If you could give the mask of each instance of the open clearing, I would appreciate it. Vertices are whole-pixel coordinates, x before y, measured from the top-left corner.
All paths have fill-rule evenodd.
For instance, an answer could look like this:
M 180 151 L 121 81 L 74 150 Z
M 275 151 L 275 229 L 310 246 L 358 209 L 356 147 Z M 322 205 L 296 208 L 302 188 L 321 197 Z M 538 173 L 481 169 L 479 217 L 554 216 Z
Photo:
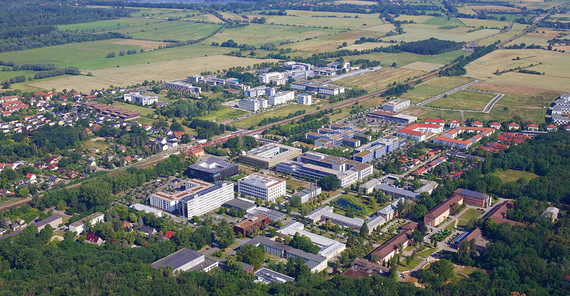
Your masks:
M 233 118 L 244 114 L 249 113 L 246 111 L 224 106 L 223 108 L 214 112 L 212 112 L 206 115 L 199 117 L 200 119 L 214 121 L 219 122 Z
M 435 38 L 443 40 L 449 40 L 459 42 L 466 42 L 485 37 L 499 32 L 498 30 L 492 29 L 486 29 L 469 32 L 470 28 L 466 27 L 460 27 L 449 29 L 438 29 L 437 26 L 417 24 L 406 24 L 403 25 L 405 33 L 401 35 L 396 35 L 383 38 L 383 40 L 388 40 L 403 41 L 407 42 L 423 40 L 430 38 Z
M 409 64 L 402 67 L 402 68 L 427 72 L 430 72 L 440 68 L 445 65 L 441 64 L 440 64 L 421 62 L 415 62 L 410 64 Z
M 347 13 L 325 12 L 302 11 L 298 10 L 287 10 L 287 16 L 269 15 L 251 15 L 248 17 L 264 17 L 267 19 L 266 24 L 294 25 L 301 26 L 322 27 L 355 29 L 386 23 L 381 19 L 379 18 L 380 14 L 369 14 Z
M 141 116 L 145 116 L 148 114 L 153 113 L 154 110 L 151 108 L 135 105 L 122 102 L 114 102 L 113 105 L 114 107 L 118 107 L 129 110 L 139 112 Z
M 424 72 L 399 68 L 387 67 L 379 70 L 367 72 L 361 75 L 355 75 L 337 81 L 334 83 L 350 87 L 357 87 L 365 89 L 371 92 L 386 88 L 390 84 L 394 82 L 403 82 L 410 78 L 421 75 Z
M 570 55 L 562 53 L 537 49 L 516 49 L 506 50 L 504 49 L 495 51 L 471 63 L 466 66 L 467 72 L 466 76 L 488 81 L 493 83 L 544 89 L 562 91 L 568 91 L 568 85 L 570 85 Z M 543 75 L 536 75 L 514 72 L 510 72 L 499 75 L 492 74 L 496 69 L 503 70 L 519 67 L 526 67 L 531 64 L 536 65 L 528 69 L 546 73 Z M 521 60 L 512 60 L 519 56 Z
M 491 94 L 476 92 L 465 90 L 461 90 L 429 103 L 425 106 L 449 109 L 481 111 L 482 111 L 488 103 L 495 95 Z
M 82 91 L 89 91 L 93 89 L 107 88 L 111 85 L 116 86 L 126 86 L 140 83 L 145 80 L 162 80 L 164 81 L 182 79 L 186 77 L 190 74 L 199 73 L 203 71 L 215 71 L 237 66 L 249 66 L 260 62 L 256 59 L 232 57 L 230 56 L 219 55 L 213 56 L 184 59 L 116 68 L 97 70 L 92 71 L 93 76 L 73 76 L 54 80 L 47 82 L 32 83 L 31 85 L 37 87 L 47 89 L 55 88 L 56 90 L 69 89 L 74 89 Z M 277 60 L 263 60 L 274 62 Z
M 497 176 L 501 179 L 503 183 L 514 182 L 522 178 L 526 180 L 527 181 L 529 181 L 533 179 L 538 178 L 538 175 L 529 172 L 516 170 L 507 170 L 505 171 L 499 171 L 492 174 L 496 176 Z
M 141 26 L 134 28 L 130 28 L 115 30 L 114 31 L 134 37 L 132 38 L 158 41 L 169 40 L 193 40 L 207 36 L 217 30 L 221 26 L 216 24 L 203 23 L 199 23 L 188 21 L 172 21 L 156 24 L 150 24 L 147 26 Z
M 271 117 L 282 116 L 286 116 L 290 113 L 293 113 L 297 111 L 304 110 L 308 112 L 316 110 L 316 105 L 309 106 L 297 104 L 290 104 L 285 106 L 284 106 L 265 112 L 253 115 L 249 117 L 235 121 L 231 124 L 234 126 L 240 128 L 248 128 L 253 125 L 257 125 L 262 119 Z
M 159 46 L 163 46 L 168 44 L 167 42 L 153 41 L 144 40 L 130 39 L 116 39 L 111 42 L 113 44 L 132 46 L 137 46 L 145 50 L 158 48 Z
M 465 220 L 469 220 L 478 218 L 482 213 L 479 209 L 469 208 L 462 213 L 460 214 L 459 219 Z
M 418 103 L 430 98 L 438 95 L 472 81 L 473 80 L 468 78 L 462 77 L 436 77 L 425 82 L 404 94 L 401 97 L 405 99 L 409 99 L 412 104 Z

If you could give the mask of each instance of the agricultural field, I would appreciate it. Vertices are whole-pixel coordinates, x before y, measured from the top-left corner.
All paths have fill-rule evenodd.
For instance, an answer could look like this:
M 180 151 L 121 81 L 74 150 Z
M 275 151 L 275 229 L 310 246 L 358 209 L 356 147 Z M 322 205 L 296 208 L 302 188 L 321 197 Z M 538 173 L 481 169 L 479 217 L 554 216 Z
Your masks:
M 468 78 L 462 77 L 436 77 L 422 83 L 406 93 L 401 96 L 402 98 L 410 100 L 412 104 L 418 103 L 435 96 L 470 82 L 473 80 Z
M 390 84 L 394 82 L 403 82 L 410 78 L 416 77 L 422 74 L 424 72 L 398 68 L 387 67 L 375 71 L 371 71 L 360 75 L 351 76 L 334 82 L 348 87 L 356 87 L 365 89 L 370 92 L 381 90 L 385 88 Z
M 157 41 L 172 40 L 182 41 L 199 39 L 207 36 L 214 32 L 222 26 L 222 25 L 206 23 L 198 23 L 190 21 L 171 21 L 155 24 L 151 24 L 144 26 L 140 26 L 132 28 L 127 28 L 118 30 L 114 30 L 114 32 L 122 33 L 137 39 Z
M 421 62 L 415 62 L 410 64 L 409 64 L 402 67 L 403 68 L 411 70 L 416 70 L 420 71 L 429 72 L 436 70 L 444 66 L 444 64 L 440 64 Z
M 515 182 L 522 178 L 526 180 L 527 181 L 529 181 L 533 179 L 538 178 L 538 175 L 528 172 L 524 171 L 512 170 L 507 170 L 505 171 L 501 171 L 493 173 L 493 175 L 499 177 L 503 183 L 514 182 Z
M 314 27 L 325 27 L 341 29 L 359 29 L 368 26 L 380 25 L 386 23 L 381 19 L 379 14 L 369 14 L 347 13 L 325 12 L 302 11 L 294 10 L 287 10 L 287 16 L 269 15 L 249 15 L 250 19 L 254 17 L 266 17 L 266 24 L 290 25 Z
M 337 32 L 336 30 L 324 29 L 318 29 L 303 27 L 285 26 L 281 26 L 262 24 L 251 24 L 247 26 L 239 28 L 226 29 L 207 40 L 206 43 L 217 42 L 221 43 L 231 39 L 240 44 L 247 44 L 256 46 L 260 46 L 266 43 L 272 43 L 276 45 L 283 41 L 295 41 L 318 37 Z
M 55 88 L 56 90 L 67 89 L 74 89 L 82 91 L 89 91 L 93 89 L 107 88 L 111 85 L 116 86 L 125 86 L 140 83 L 146 80 L 161 80 L 166 81 L 171 80 L 184 79 L 188 74 L 195 73 L 199 73 L 203 71 L 215 71 L 237 66 L 249 66 L 260 62 L 256 59 L 235 57 L 220 55 L 212 55 L 212 56 L 183 59 L 146 64 L 96 70 L 92 70 L 92 76 L 74 76 L 56 79 L 49 81 L 34 82 L 29 85 L 36 87 L 48 89 Z M 263 61 L 272 62 L 276 61 L 268 59 Z
M 567 92 L 570 79 L 570 73 L 568 69 L 570 66 L 570 57 L 568 54 L 537 49 L 518 49 L 516 50 L 497 50 L 471 63 L 466 66 L 467 72 L 466 76 L 488 81 L 492 83 L 541 89 Z M 537 75 L 514 72 L 510 72 L 499 75 L 491 74 L 497 70 L 501 71 L 511 69 L 518 67 L 526 67 L 532 64 L 533 66 L 527 69 L 545 73 L 542 75 Z
M 495 95 L 491 94 L 475 92 L 467 90 L 462 90 L 446 96 L 434 101 L 425 106 L 448 109 L 465 110 L 482 111 L 488 103 Z
M 58 26 L 58 29 L 62 30 L 95 32 L 110 31 L 114 32 L 120 29 L 130 28 L 144 26 L 159 23 L 163 21 L 159 20 L 152 20 L 141 18 L 134 18 L 121 18 L 113 20 L 106 20 L 94 22 L 83 23 L 66 25 Z
M 419 24 L 405 24 L 403 26 L 405 34 L 390 36 L 382 39 L 387 41 L 392 40 L 409 42 L 423 40 L 430 38 L 434 38 L 459 42 L 466 42 L 485 37 L 499 32 L 499 30 L 493 29 L 485 29 L 469 32 L 471 29 L 465 26 L 446 29 L 440 29 L 436 26 Z

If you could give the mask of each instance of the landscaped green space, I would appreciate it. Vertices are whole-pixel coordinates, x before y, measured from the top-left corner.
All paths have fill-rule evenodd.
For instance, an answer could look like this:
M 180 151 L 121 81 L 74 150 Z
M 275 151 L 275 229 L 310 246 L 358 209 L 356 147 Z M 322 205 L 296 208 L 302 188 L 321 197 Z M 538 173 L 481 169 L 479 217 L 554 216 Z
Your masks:
M 476 92 L 466 90 L 462 90 L 446 96 L 429 103 L 425 106 L 434 107 L 448 109 L 467 110 L 482 111 L 491 99 L 497 95 L 492 94 Z
M 300 110 L 305 110 L 308 112 L 316 110 L 316 106 L 309 106 L 297 104 L 290 104 L 285 106 L 284 106 L 265 112 L 253 115 L 243 119 L 238 120 L 233 122 L 232 125 L 239 128 L 248 128 L 253 125 L 257 125 L 263 119 L 269 117 L 283 116 L 287 116 L 289 113 L 293 113 Z
M 246 111 L 229 107 L 222 107 L 221 109 L 203 116 L 199 117 L 201 119 L 219 122 L 234 118 L 241 115 L 249 113 Z
M 425 258 L 430 256 L 437 251 L 437 248 L 427 248 L 417 253 L 417 255 Z
M 113 106 L 118 107 L 129 110 L 139 112 L 141 116 L 146 116 L 146 115 L 154 112 L 154 110 L 152 108 L 140 106 L 132 104 L 129 104 L 121 102 L 115 102 L 113 105 Z
M 468 208 L 470 209 L 465 210 L 459 217 L 459 219 L 466 220 L 470 220 L 478 218 L 481 216 L 482 212 L 478 209 Z
M 522 178 L 526 180 L 527 181 L 529 181 L 533 179 L 538 178 L 538 175 L 528 172 L 524 171 L 512 170 L 507 170 L 505 171 L 498 171 L 492 174 L 496 176 L 497 176 L 501 179 L 503 183 L 514 182 Z
M 407 264 L 406 259 L 405 257 L 402 257 L 400 261 L 400 263 L 397 267 L 397 270 L 400 271 L 406 271 L 410 270 L 422 262 L 422 259 L 417 257 L 410 260 L 409 264 Z

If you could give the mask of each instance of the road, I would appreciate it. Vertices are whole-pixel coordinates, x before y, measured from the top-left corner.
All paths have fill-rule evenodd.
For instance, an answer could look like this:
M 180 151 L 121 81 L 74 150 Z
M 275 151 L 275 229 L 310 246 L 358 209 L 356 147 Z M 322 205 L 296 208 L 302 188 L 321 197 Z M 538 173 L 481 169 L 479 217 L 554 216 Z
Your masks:
M 424 105 L 432 102 L 443 97 L 465 89 L 471 86 L 480 82 L 482 81 L 480 80 L 475 80 L 473 81 L 465 84 L 448 91 L 447 91 L 436 96 L 430 98 L 415 105 L 420 106 L 424 106 Z

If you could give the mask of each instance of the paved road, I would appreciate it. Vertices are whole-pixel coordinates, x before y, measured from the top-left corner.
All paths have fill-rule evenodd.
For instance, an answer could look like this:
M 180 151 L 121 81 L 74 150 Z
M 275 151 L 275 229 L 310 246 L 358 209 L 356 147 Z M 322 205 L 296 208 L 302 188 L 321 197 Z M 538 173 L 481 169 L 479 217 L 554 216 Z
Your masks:
M 471 86 L 480 82 L 482 81 L 480 80 L 475 80 L 473 81 L 465 84 L 448 91 L 438 95 L 430 98 L 415 105 L 419 106 L 423 106 L 426 104 L 430 103 L 447 95 L 449 95 L 461 90 L 463 90 Z

